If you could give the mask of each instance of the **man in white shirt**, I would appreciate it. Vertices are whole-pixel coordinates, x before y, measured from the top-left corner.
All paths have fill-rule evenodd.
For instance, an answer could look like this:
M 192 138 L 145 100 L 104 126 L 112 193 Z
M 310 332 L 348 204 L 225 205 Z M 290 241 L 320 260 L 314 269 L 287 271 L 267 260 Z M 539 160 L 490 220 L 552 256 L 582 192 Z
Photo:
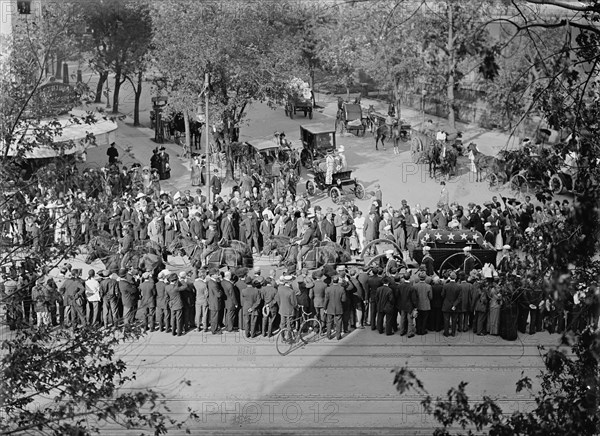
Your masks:
M 100 284 L 96 278 L 94 269 L 90 269 L 88 273 L 88 278 L 85 282 L 85 288 L 86 298 L 88 302 L 88 309 L 90 317 L 89 321 L 91 325 L 95 325 L 99 324 L 100 318 L 99 320 L 100 303 L 101 299 L 100 292 Z

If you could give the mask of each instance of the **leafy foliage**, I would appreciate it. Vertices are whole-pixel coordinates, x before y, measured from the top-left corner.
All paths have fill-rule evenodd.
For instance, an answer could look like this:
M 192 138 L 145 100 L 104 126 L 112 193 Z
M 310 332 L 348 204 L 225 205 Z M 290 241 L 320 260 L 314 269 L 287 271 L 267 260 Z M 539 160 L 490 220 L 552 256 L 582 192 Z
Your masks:
M 3 413 L 0 417 L 0 433 L 5 434 L 21 433 L 34 434 L 84 434 L 97 433 L 108 428 L 120 428 L 149 430 L 154 434 L 165 434 L 170 427 L 181 428 L 184 423 L 168 418 L 168 408 L 162 395 L 150 389 L 130 392 L 119 390 L 135 379 L 135 374 L 128 373 L 125 362 L 116 356 L 115 351 L 120 344 L 139 339 L 142 335 L 140 327 L 131 326 L 123 330 L 101 329 L 88 327 L 78 330 L 19 330 L 14 337 L 4 341 L 1 348 L 5 351 L 2 361 L 3 372 L 0 384 L 3 394 Z

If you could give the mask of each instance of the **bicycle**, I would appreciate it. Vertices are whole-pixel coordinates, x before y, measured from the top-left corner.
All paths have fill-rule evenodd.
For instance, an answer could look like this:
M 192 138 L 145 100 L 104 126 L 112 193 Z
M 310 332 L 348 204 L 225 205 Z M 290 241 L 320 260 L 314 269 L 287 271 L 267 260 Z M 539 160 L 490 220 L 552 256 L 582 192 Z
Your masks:
M 321 337 L 322 327 L 320 321 L 315 318 L 311 318 L 311 314 L 305 311 L 303 306 L 299 306 L 302 312 L 301 316 L 293 319 L 290 323 L 291 327 L 282 327 L 276 338 L 276 348 L 279 354 L 283 356 L 289 354 L 296 344 L 300 341 L 305 345 L 311 342 L 315 342 Z

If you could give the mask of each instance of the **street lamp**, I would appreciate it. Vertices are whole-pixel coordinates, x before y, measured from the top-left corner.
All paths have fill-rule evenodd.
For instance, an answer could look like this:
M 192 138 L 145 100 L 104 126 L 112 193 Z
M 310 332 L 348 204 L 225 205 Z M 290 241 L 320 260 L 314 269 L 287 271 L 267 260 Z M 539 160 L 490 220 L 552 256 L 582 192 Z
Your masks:
M 210 181 L 211 177 L 210 170 L 210 158 L 209 125 L 209 75 L 208 71 L 205 75 L 204 89 L 200 95 L 204 94 L 205 100 L 205 110 L 203 111 L 200 105 L 197 116 L 198 121 L 204 122 L 205 126 L 206 134 L 206 163 L 207 185 L 208 192 L 207 193 L 207 199 L 210 204 L 210 196 L 211 190 Z
M 424 122 L 425 115 L 424 104 L 425 96 L 427 95 L 427 91 L 426 89 L 422 89 L 421 94 L 421 104 L 422 120 L 421 127 L 423 130 L 424 126 Z

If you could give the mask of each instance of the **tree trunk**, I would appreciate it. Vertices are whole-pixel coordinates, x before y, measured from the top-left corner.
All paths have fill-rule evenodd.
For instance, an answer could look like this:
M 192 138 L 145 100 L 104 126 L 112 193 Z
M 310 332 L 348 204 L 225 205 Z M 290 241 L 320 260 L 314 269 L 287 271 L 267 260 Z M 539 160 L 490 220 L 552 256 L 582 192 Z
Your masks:
M 56 73 L 55 78 L 58 79 L 62 79 L 62 65 L 63 59 L 61 55 L 59 54 L 57 54 L 56 59 Z
M 122 82 L 121 78 L 122 76 L 122 72 L 120 67 L 117 67 L 115 71 L 115 84 L 113 96 L 113 108 L 112 112 L 113 114 L 117 114 L 118 113 L 119 105 L 119 97 L 120 89 Z
M 191 136 L 190 129 L 189 114 L 187 110 L 186 109 L 183 113 L 184 119 L 185 135 L 184 152 L 184 156 L 186 157 L 190 156 L 189 150 L 190 152 L 191 148 Z
M 447 50 L 449 59 L 448 60 L 447 98 L 448 108 L 448 121 L 451 128 L 455 130 L 456 129 L 455 98 L 454 94 L 456 66 L 456 54 L 454 44 L 453 21 L 453 11 L 452 4 L 448 4 L 447 10 L 448 12 L 448 22 L 449 26 L 448 35 Z
M 400 83 L 400 79 L 401 78 L 397 77 L 394 80 L 394 103 L 396 112 L 396 116 L 399 121 L 401 118 L 401 105 L 399 91 Z
M 134 105 L 134 126 L 139 126 L 140 124 L 139 114 L 140 104 L 140 99 L 142 91 L 143 80 L 143 71 L 139 71 L 137 79 L 137 87 L 134 87 L 135 96 Z
M 310 86 L 312 93 L 312 102 L 313 108 L 316 104 L 315 97 L 315 71 L 314 67 L 311 67 L 310 69 L 309 78 L 310 82 Z
M 95 100 L 94 103 L 101 103 L 102 99 L 102 93 L 104 86 L 105 83 L 108 78 L 108 71 L 103 71 L 103 72 L 99 74 L 99 78 L 96 90 Z

